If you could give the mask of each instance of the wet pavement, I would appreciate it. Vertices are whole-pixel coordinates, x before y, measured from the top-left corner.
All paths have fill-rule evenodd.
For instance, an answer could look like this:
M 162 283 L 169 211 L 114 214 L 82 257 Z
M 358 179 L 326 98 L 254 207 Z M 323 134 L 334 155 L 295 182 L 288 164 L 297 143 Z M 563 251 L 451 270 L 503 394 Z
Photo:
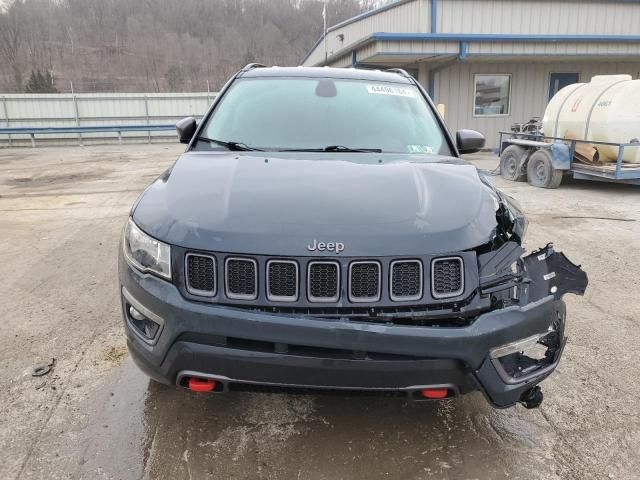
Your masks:
M 119 312 L 116 265 L 119 236 L 131 204 L 146 185 L 172 163 L 182 147 L 172 144 L 0 150 L 0 307 L 0 478 L 173 479 L 252 479 L 256 478 L 333 479 L 420 478 L 471 479 L 533 479 L 638 478 L 640 467 L 640 395 L 635 386 L 640 377 L 637 359 L 640 325 L 637 302 L 640 295 L 640 188 L 571 182 L 552 192 L 494 179 L 519 201 L 532 220 L 525 246 L 530 250 L 551 241 L 588 272 L 591 284 L 584 298 L 567 296 L 569 343 L 558 371 L 542 384 L 546 399 L 541 409 L 529 411 L 520 406 L 506 410 L 493 410 L 479 393 L 441 402 L 412 403 L 400 398 L 334 395 L 289 396 L 252 393 L 232 393 L 222 396 L 199 394 L 150 382 L 135 366 L 127 354 Z M 31 377 L 31 366 L 56 358 L 52 372 L 41 377 Z M 493 169 L 496 159 L 482 154 L 475 160 L 482 168 Z

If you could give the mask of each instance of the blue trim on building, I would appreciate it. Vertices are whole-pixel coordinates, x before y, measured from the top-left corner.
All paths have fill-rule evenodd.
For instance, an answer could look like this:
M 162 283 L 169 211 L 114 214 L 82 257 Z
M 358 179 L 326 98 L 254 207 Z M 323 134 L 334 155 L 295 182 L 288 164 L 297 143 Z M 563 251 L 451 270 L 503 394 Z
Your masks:
M 431 23 L 430 29 L 431 33 L 436 33 L 437 31 L 437 0 L 431 0 L 430 25 Z
M 369 37 L 374 40 L 393 41 L 447 41 L 470 42 L 534 42 L 557 43 L 583 42 L 587 43 L 592 42 L 598 42 L 627 43 L 640 42 L 640 35 L 538 35 L 516 34 L 473 34 L 439 33 L 398 33 L 376 32 Z
M 555 54 L 545 53 L 546 54 L 536 53 L 527 54 L 519 53 L 473 53 L 473 57 L 529 57 L 596 57 L 594 58 L 602 57 L 604 58 L 609 57 L 632 58 L 638 58 L 637 54 L 630 53 L 610 54 L 587 54 L 581 53 L 567 54 L 563 53 L 559 54 Z M 428 54 L 411 52 L 389 51 L 384 52 L 376 52 L 374 56 L 402 56 L 415 57 L 417 56 L 422 58 L 440 56 L 449 56 L 456 55 L 455 52 L 429 52 Z M 468 58 L 469 54 L 467 48 L 467 53 L 465 58 Z
M 468 51 L 468 42 L 460 42 L 459 47 L 459 57 L 460 61 L 464 61 L 467 57 Z

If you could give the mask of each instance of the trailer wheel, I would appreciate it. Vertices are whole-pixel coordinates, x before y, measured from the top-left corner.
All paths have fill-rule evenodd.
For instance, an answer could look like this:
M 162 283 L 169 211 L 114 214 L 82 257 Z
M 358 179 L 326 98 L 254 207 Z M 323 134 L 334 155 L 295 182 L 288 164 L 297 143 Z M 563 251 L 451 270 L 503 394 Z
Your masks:
M 538 150 L 531 155 L 528 161 L 527 168 L 527 179 L 529 184 L 536 187 L 547 188 L 558 188 L 561 183 L 564 171 L 555 169 L 552 164 L 551 153 L 545 149 L 543 150 Z
M 526 180 L 526 172 L 521 172 L 521 163 L 527 153 L 526 149 L 520 146 L 515 145 L 511 145 L 505 148 L 500 157 L 500 173 L 503 178 L 507 180 L 521 182 Z

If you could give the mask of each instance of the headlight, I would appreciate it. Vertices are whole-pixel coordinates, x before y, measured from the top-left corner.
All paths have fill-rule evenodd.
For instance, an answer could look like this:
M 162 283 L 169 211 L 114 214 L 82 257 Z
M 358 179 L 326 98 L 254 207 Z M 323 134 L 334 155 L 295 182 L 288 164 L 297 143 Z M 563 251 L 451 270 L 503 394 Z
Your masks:
M 171 253 L 170 246 L 149 236 L 140 230 L 130 218 L 125 228 L 123 242 L 124 253 L 126 258 L 132 266 L 143 272 L 151 272 L 167 279 L 171 279 Z
M 512 225 L 512 232 L 522 241 L 528 228 L 528 220 L 523 212 L 521 207 L 517 201 L 511 197 L 502 193 L 499 195 L 509 215 L 509 219 Z

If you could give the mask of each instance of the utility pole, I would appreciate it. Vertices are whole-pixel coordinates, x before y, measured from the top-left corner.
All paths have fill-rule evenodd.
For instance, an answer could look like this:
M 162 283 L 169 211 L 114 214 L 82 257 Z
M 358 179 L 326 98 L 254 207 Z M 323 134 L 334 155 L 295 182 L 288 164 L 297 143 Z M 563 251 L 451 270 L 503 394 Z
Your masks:
M 322 16 L 323 14 L 323 38 L 324 42 L 325 60 L 325 67 L 327 64 L 328 57 L 327 36 L 327 0 L 324 1 Z

